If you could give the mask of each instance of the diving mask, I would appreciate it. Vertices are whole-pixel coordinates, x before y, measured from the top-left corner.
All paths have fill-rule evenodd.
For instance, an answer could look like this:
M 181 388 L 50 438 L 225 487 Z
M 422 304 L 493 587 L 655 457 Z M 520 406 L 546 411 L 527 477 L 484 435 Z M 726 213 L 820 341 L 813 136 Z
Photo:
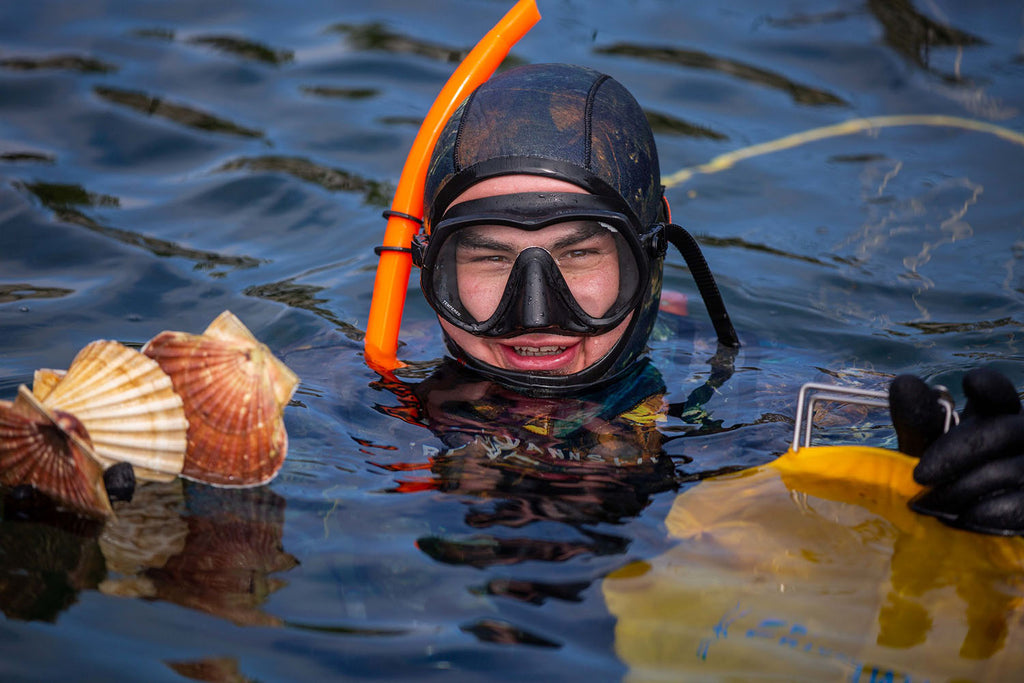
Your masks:
M 498 339 L 538 331 L 554 331 L 576 335 L 599 335 L 616 327 L 637 308 L 650 286 L 650 263 L 664 255 L 666 241 L 660 224 L 643 231 L 625 203 L 613 198 L 583 193 L 540 193 L 507 194 L 453 204 L 427 235 L 418 235 L 413 243 L 413 261 L 422 269 L 421 285 L 425 298 L 446 321 L 472 334 Z

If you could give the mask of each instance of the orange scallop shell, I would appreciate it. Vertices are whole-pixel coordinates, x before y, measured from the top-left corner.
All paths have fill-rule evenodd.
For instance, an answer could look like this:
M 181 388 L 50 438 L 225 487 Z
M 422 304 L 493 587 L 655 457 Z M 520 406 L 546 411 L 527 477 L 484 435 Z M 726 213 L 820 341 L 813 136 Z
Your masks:
M 218 486 L 235 487 L 255 486 L 271 480 L 281 468 L 287 453 L 287 436 L 283 420 L 283 411 L 298 385 L 298 377 L 278 359 L 229 311 L 225 311 L 200 335 L 177 332 L 163 332 L 149 341 L 142 352 L 156 361 L 171 378 L 175 390 L 182 398 L 188 423 L 188 444 L 182 476 Z
M 175 392 L 170 379 L 155 361 L 115 341 L 99 340 L 89 344 L 78 353 L 65 373 L 49 370 L 36 371 L 32 392 L 47 409 L 57 409 L 74 415 L 87 429 L 96 455 L 105 467 L 118 462 L 131 462 L 139 478 L 170 480 L 182 471 L 186 447 L 187 422 L 182 400 Z
M 109 517 L 113 512 L 103 483 L 103 468 L 95 456 L 86 429 L 80 421 L 69 413 L 59 410 L 48 410 L 39 403 L 28 389 L 22 384 L 15 402 L 0 401 L 0 483 L 10 486 L 28 484 L 54 499 L 60 504 L 92 517 Z

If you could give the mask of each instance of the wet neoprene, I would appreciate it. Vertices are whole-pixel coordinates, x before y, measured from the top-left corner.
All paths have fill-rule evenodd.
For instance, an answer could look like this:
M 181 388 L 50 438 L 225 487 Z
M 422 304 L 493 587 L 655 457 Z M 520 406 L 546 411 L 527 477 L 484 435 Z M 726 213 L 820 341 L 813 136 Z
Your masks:
M 614 210 L 629 217 L 631 247 L 641 243 L 668 222 L 654 137 L 643 109 L 623 86 L 608 76 L 584 67 L 561 64 L 538 64 L 507 70 L 480 86 L 449 119 L 434 149 L 424 186 L 426 238 L 444 223 L 455 200 L 475 183 L 503 176 L 524 174 L 570 182 L 590 195 L 622 206 Z M 631 314 L 623 335 L 605 356 L 580 372 L 564 375 L 510 371 L 484 363 L 462 350 L 447 333 L 445 341 L 453 357 L 484 375 L 526 392 L 537 394 L 569 394 L 594 389 L 620 378 L 644 355 L 659 307 L 663 270 L 664 239 L 659 239 L 658 249 L 636 252 L 641 274 L 636 292 L 627 293 L 630 309 L 615 308 L 614 315 L 578 315 L 563 291 L 547 302 L 568 326 L 568 334 L 592 334 L 613 318 Z M 466 303 L 433 296 L 440 290 L 456 291 L 432 270 L 424 269 L 420 284 L 437 314 L 474 335 L 496 336 L 513 334 L 531 318 L 542 320 L 541 312 L 506 308 L 492 320 L 468 319 Z M 671 231 L 679 242 L 713 318 L 721 342 L 728 347 L 739 345 L 713 280 L 695 242 L 679 228 Z M 523 286 L 545 278 L 539 259 Z M 505 307 L 528 299 L 509 289 Z

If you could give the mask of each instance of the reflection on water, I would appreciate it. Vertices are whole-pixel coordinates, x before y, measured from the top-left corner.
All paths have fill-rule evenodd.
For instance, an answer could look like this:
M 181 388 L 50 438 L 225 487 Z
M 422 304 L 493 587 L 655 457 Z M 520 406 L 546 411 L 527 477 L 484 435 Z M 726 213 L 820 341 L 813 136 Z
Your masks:
M 391 54 L 411 54 L 445 62 L 460 62 L 471 48 L 450 48 L 409 36 L 398 34 L 387 29 L 383 24 L 373 23 L 360 25 L 340 23 L 331 26 L 328 30 L 332 32 L 342 34 L 353 49 L 360 50 L 385 52 Z
M 961 48 L 987 45 L 986 41 L 945 21 L 937 20 L 920 11 L 911 0 L 868 0 L 866 8 L 883 28 L 883 40 L 898 53 L 912 61 L 916 66 L 933 72 L 952 82 L 963 82 L 963 76 L 958 73 L 941 73 L 934 70 L 931 64 L 931 52 L 934 48 L 953 47 Z M 838 10 L 811 14 L 797 14 L 783 17 L 773 16 L 766 19 L 769 24 L 784 28 L 798 28 L 846 21 L 862 11 Z M 933 10 L 939 9 L 933 5 L 927 9 Z
M 197 485 L 188 485 L 184 497 L 185 513 L 181 518 L 188 527 L 183 548 L 161 564 L 146 567 L 137 576 L 151 584 L 154 598 L 171 602 L 219 616 L 240 625 L 281 625 L 279 619 L 262 611 L 261 606 L 271 594 L 285 586 L 286 582 L 276 575 L 296 567 L 298 560 L 284 550 L 282 543 L 285 503 L 282 497 L 265 488 L 245 489 L 218 489 Z
M 339 318 L 333 311 L 322 305 L 329 301 L 323 296 L 324 288 L 315 286 L 299 284 L 293 281 L 285 281 L 250 287 L 245 290 L 246 295 L 278 302 L 294 308 L 307 310 L 321 317 L 334 325 L 348 337 L 356 341 L 362 341 L 364 334 L 361 330 Z
M 127 90 L 109 86 L 96 86 L 93 91 L 100 97 L 114 104 L 129 108 L 147 116 L 154 116 L 166 119 L 187 127 L 205 131 L 254 138 L 264 137 L 263 131 L 245 127 L 218 116 L 210 114 L 190 106 L 170 102 L 161 97 L 138 91 Z
M 257 680 L 246 676 L 242 673 L 237 659 L 229 657 L 211 657 L 197 660 L 185 661 L 167 661 L 167 666 L 178 674 L 190 680 L 203 681 L 207 683 L 253 683 Z
M 427 41 L 417 37 L 396 33 L 388 29 L 384 24 L 372 22 L 367 24 L 338 23 L 327 28 L 329 32 L 342 34 L 351 48 L 362 51 L 375 51 L 398 55 L 405 54 L 414 55 L 443 62 L 458 63 L 467 55 L 471 47 L 454 48 Z M 511 54 L 502 62 L 505 67 L 521 64 L 521 60 Z
M 28 162 L 44 164 L 51 164 L 56 163 L 56 156 L 45 154 L 37 152 L 21 151 L 8 152 L 0 153 L 0 161 L 17 163 L 18 162 Z
M 561 647 L 558 642 L 530 633 L 507 622 L 491 619 L 483 619 L 473 624 L 462 627 L 463 632 L 472 634 L 481 641 L 502 644 L 517 644 L 537 647 L 556 648 Z
M 104 559 L 97 539 L 101 525 L 73 514 L 60 512 L 54 509 L 51 503 L 40 495 L 21 490 L 5 491 L 2 504 L 3 522 L 0 526 L 0 608 L 8 618 L 54 622 L 60 614 L 74 604 L 80 591 L 97 587 L 105 574 Z
M 920 12 L 910 0 L 869 0 L 867 7 L 884 28 L 884 40 L 902 55 L 910 59 L 920 67 L 932 71 L 930 55 L 932 49 L 938 47 L 972 47 L 986 44 L 984 40 L 967 32 L 937 21 Z M 962 76 L 957 73 L 942 73 L 943 78 L 956 82 L 962 81 Z
M 113 196 L 90 192 L 78 185 L 45 183 L 38 182 L 23 185 L 23 189 L 27 190 L 47 207 L 56 212 L 67 211 L 76 206 L 99 207 L 120 207 L 120 200 Z
M 243 170 L 253 172 L 273 172 L 284 173 L 331 191 L 353 192 L 362 194 L 366 203 L 375 206 L 389 206 L 394 192 L 394 187 L 387 183 L 371 180 L 343 170 L 322 166 L 308 159 L 294 157 L 264 156 L 255 158 L 239 158 L 224 164 L 216 170 L 223 172 Z
M 0 59 L 0 68 L 25 71 L 42 70 L 66 70 L 84 73 L 112 73 L 117 71 L 117 66 L 92 58 L 73 55 L 55 55 L 41 58 L 21 57 L 8 57 Z
M 828 453 L 830 468 L 811 473 L 774 464 L 733 477 L 708 481 L 678 496 L 665 524 L 680 543 L 661 556 L 619 569 L 602 585 L 612 610 L 619 615 L 618 653 L 631 661 L 639 678 L 687 680 L 694 676 L 727 676 L 739 662 L 757 662 L 759 672 L 791 680 L 1011 680 L 1024 664 L 1022 623 L 1024 540 L 960 532 L 907 509 L 907 498 L 917 489 L 910 475 L 914 462 L 881 451 L 849 454 Z M 887 476 L 858 481 L 869 462 Z
M 814 106 L 849 106 L 849 103 L 838 96 L 821 89 L 800 84 L 778 73 L 732 59 L 711 55 L 704 52 L 672 47 L 653 47 L 642 45 L 621 43 L 597 49 L 599 53 L 608 55 L 633 57 L 654 62 L 663 62 L 690 69 L 709 70 L 762 86 L 786 92 L 799 104 Z
M 664 385 L 652 369 L 613 391 L 573 400 L 528 398 L 477 377 L 452 363 L 443 363 L 430 377 L 412 386 L 386 377 L 381 385 L 401 400 L 399 406 L 377 408 L 399 419 L 430 429 L 444 446 L 430 449 L 424 461 L 379 461 L 380 468 L 400 473 L 392 493 L 416 495 L 432 490 L 464 501 L 464 524 L 471 532 L 421 535 L 416 541 L 417 548 L 438 563 L 486 569 L 624 555 L 631 545 L 626 535 L 596 530 L 601 524 L 618 525 L 640 514 L 656 494 L 676 487 L 675 462 L 662 450 L 662 436 L 656 426 L 663 408 Z M 563 580 L 491 577 L 481 589 L 487 595 L 537 605 L 550 600 L 576 602 L 591 582 L 570 571 Z M 460 625 L 461 630 L 484 642 L 559 648 L 563 644 L 519 624 L 488 617 Z
M 283 3 L 266 0 L 223 2 L 42 1 L 4 4 L 0 14 L 0 384 L 9 398 L 37 367 L 64 367 L 75 349 L 100 336 L 140 343 L 162 328 L 190 329 L 229 308 L 299 367 L 304 386 L 287 412 L 291 453 L 280 476 L 266 489 L 237 493 L 181 484 L 142 487 L 106 528 L 81 523 L 16 492 L 7 492 L 0 530 L 0 678 L 124 677 L 109 664 L 112 641 L 127 642 L 140 679 L 324 680 L 329 678 L 615 680 L 627 674 L 623 647 L 678 646 L 666 629 L 628 639 L 629 618 L 612 616 L 603 592 L 608 574 L 629 563 L 709 563 L 707 582 L 646 596 L 688 616 L 726 580 L 742 591 L 750 572 L 724 569 L 711 536 L 674 552 L 664 522 L 677 492 L 692 503 L 710 475 L 764 463 L 790 439 L 795 388 L 821 376 L 878 389 L 896 372 L 910 371 L 956 387 L 964 367 L 987 361 L 1021 379 L 1022 148 L 984 132 L 912 125 L 807 141 L 672 185 L 673 217 L 699 237 L 745 345 L 727 382 L 703 360 L 715 353 L 710 331 L 656 334 L 651 353 L 661 378 L 624 395 L 566 404 L 528 401 L 446 373 L 436 321 L 411 282 L 403 323 L 400 378 L 378 379 L 362 362 L 361 342 L 386 206 L 419 123 L 452 68 L 504 8 L 500 2 Z M 1007 4 L 943 0 L 680 3 L 640 0 L 588 4 L 540 0 L 544 18 L 505 63 L 565 61 L 610 72 L 636 93 L 656 132 L 664 175 L 769 141 L 863 117 L 911 113 L 978 118 L 1020 131 L 1023 16 Z M 948 595 L 967 584 L 928 557 L 944 554 L 903 539 L 882 614 L 886 640 L 913 655 L 913 641 L 951 626 L 963 613 L 922 609 L 916 588 Z M 829 441 L 880 443 L 891 436 L 884 417 L 831 411 L 816 418 Z M 1013 615 L 1000 622 L 999 590 L 969 594 L 975 628 L 967 650 L 980 656 L 1014 626 Z M 785 492 L 740 514 L 757 542 L 772 542 L 774 505 L 807 502 L 807 496 Z M 688 293 L 695 326 L 705 320 L 686 269 L 673 258 L 665 286 Z M 915 560 L 943 586 L 912 581 Z M 736 677 L 763 669 L 734 658 Z M 860 530 L 885 529 L 872 518 Z
M 254 268 L 266 261 L 242 255 L 225 255 L 184 247 L 175 243 L 135 232 L 101 224 L 75 207 L 102 207 L 115 208 L 120 206 L 120 201 L 117 197 L 89 192 L 79 185 L 59 184 L 37 182 L 18 186 L 29 193 L 54 213 L 59 220 L 77 225 L 125 244 L 143 248 L 157 256 L 182 258 L 195 262 L 196 270 L 209 271 L 212 276 L 222 275 L 225 270 Z
M 380 385 L 400 398 L 400 406 L 377 408 L 408 422 L 426 427 L 444 443 L 422 462 L 381 462 L 381 468 L 401 473 L 393 492 L 412 494 L 436 490 L 465 500 L 465 527 L 485 533 L 420 536 L 415 545 L 438 562 L 484 568 L 531 562 L 565 562 L 577 558 L 624 555 L 630 547 L 629 537 L 595 530 L 599 525 L 619 525 L 639 515 L 658 493 L 675 489 L 682 477 L 696 481 L 708 473 L 677 473 L 677 467 L 689 463 L 688 457 L 669 457 L 664 448 L 666 436 L 657 428 L 671 414 L 697 416 L 700 406 L 731 373 L 728 369 L 691 393 L 689 402 L 671 406 L 665 399 L 665 385 L 651 365 L 630 380 L 577 399 L 551 399 L 527 397 L 482 379 L 451 362 L 440 365 L 431 376 L 414 386 L 385 378 Z M 486 585 L 486 592 L 538 605 L 549 598 L 574 601 L 589 583 L 573 580 L 563 583 L 494 579 Z M 491 625 L 471 630 L 479 636 L 500 639 L 513 637 L 517 631 Z M 721 422 L 709 422 L 690 433 L 708 435 L 721 429 Z
M 380 94 L 379 90 L 372 88 L 348 88 L 325 86 L 303 86 L 300 88 L 304 93 L 321 97 L 350 99 L 357 100 L 372 98 Z
M 0 303 L 4 303 L 16 301 L 24 299 L 43 298 L 43 299 L 60 297 L 69 295 L 75 291 L 67 288 L 51 287 L 41 287 L 32 285 L 28 283 L 14 283 L 12 284 L 0 285 Z
M 728 140 L 728 136 L 709 127 L 691 123 L 671 115 L 645 110 L 646 115 L 651 126 L 656 135 L 678 135 L 697 138 L 704 138 L 721 141 Z
M 218 51 L 242 58 L 272 65 L 279 66 L 292 61 L 294 57 L 294 52 L 290 50 L 272 48 L 253 40 L 223 35 L 201 35 L 188 38 L 187 43 L 197 45 L 208 46 Z
M 54 510 L 47 500 L 5 497 L 0 536 L 0 606 L 9 618 L 52 621 L 75 602 L 81 590 L 98 590 L 108 595 L 166 601 L 212 614 L 240 625 L 280 625 L 280 620 L 261 609 L 268 596 L 287 584 L 278 575 L 295 567 L 298 561 L 282 548 L 285 499 L 266 488 L 244 489 L 218 489 L 178 480 L 167 483 L 142 484 L 130 503 L 115 503 L 116 518 L 104 525 Z

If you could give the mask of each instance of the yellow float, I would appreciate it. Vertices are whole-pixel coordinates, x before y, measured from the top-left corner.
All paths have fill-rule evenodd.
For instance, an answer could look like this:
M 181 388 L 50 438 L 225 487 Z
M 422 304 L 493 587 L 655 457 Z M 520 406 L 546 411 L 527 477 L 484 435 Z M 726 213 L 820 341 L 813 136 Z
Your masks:
M 911 477 L 916 460 L 886 449 L 848 446 L 797 447 L 763 467 L 710 479 L 678 495 L 666 519 L 667 532 L 679 544 L 658 557 L 626 566 L 607 577 L 602 587 L 608 607 L 617 619 L 615 639 L 617 654 L 630 668 L 628 681 L 767 680 L 803 681 L 898 682 L 952 680 L 1017 681 L 1024 670 L 1024 538 L 985 535 L 958 530 L 909 510 L 907 501 L 922 489 Z

